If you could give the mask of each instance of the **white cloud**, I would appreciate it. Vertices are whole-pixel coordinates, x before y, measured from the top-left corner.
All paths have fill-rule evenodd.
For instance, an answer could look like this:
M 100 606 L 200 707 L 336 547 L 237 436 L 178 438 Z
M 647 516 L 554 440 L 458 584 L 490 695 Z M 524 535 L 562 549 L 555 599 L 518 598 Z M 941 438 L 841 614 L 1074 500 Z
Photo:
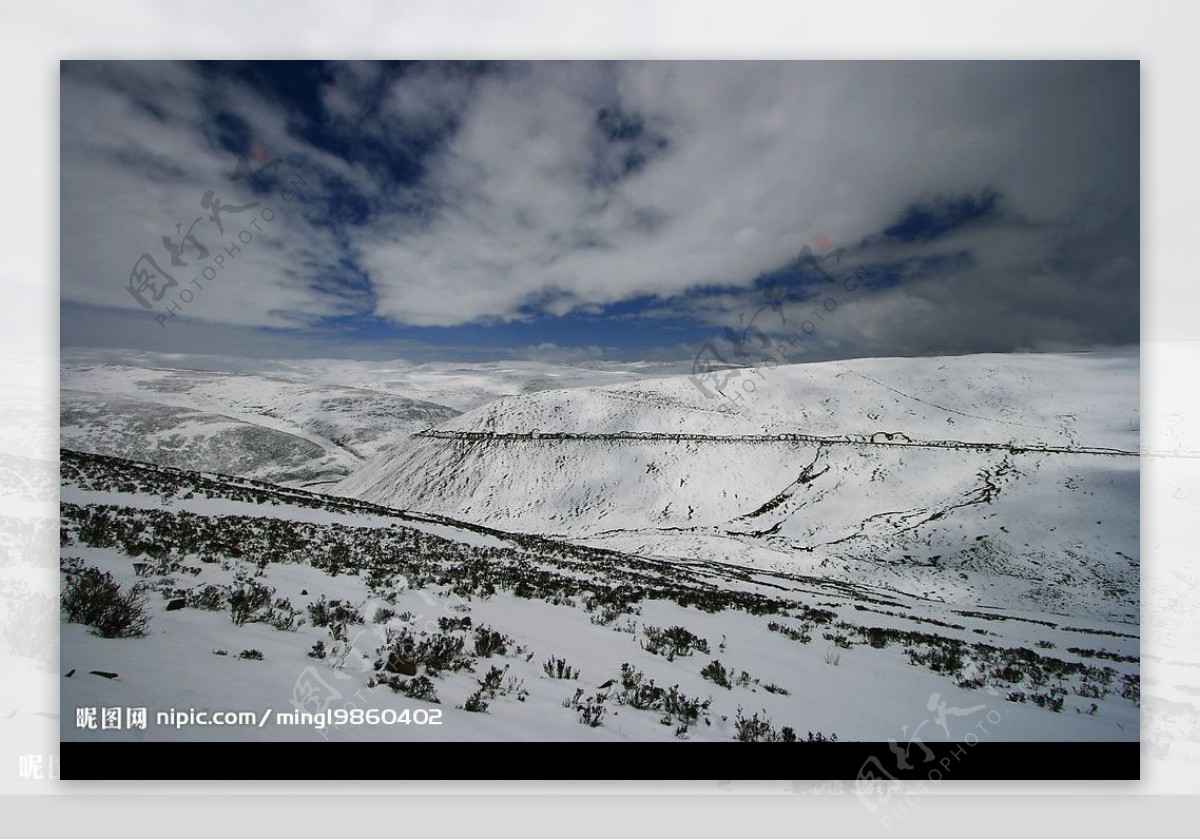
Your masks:
M 1130 65 L 991 63 L 651 63 L 508 64 L 482 73 L 440 64 L 421 65 L 398 78 L 369 62 L 335 66 L 319 93 L 320 114 L 299 114 L 227 76 L 203 77 L 189 65 L 102 64 L 64 75 L 62 87 L 62 296 L 67 301 L 105 307 L 135 305 L 123 286 L 140 253 L 157 250 L 160 236 L 203 213 L 198 202 L 205 189 L 227 190 L 234 157 L 211 143 L 213 104 L 245 120 L 252 140 L 303 163 L 310 206 L 272 204 L 278 219 L 230 264 L 236 268 L 189 305 L 188 316 L 228 325 L 290 327 L 369 312 L 403 325 L 445 326 L 597 311 L 604 305 L 652 294 L 665 300 L 651 315 L 683 315 L 718 324 L 734 323 L 746 296 L 677 297 L 699 285 L 741 285 L 787 262 L 819 231 L 863 260 L 908 265 L 913 258 L 950 257 L 840 317 L 827 336 L 838 345 L 900 349 L 1003 344 L 1004 329 L 1028 344 L 1059 336 L 1084 342 L 1137 325 L 1137 77 Z M 926 245 L 879 238 L 912 201 L 977 194 L 986 187 L 1002 195 L 1004 219 L 968 227 Z M 330 220 L 329 201 L 350 192 L 370 209 L 362 226 Z M 301 129 L 316 119 L 350 150 L 343 156 L 314 146 Z M 412 171 L 400 179 L 391 169 L 396 148 L 415 155 Z
M 147 329 L 162 329 L 152 319 L 173 301 L 191 318 L 232 325 L 286 327 L 312 323 L 318 318 L 360 311 L 364 304 L 319 290 L 316 279 L 339 270 L 340 247 L 332 231 L 305 218 L 303 195 L 286 202 L 279 192 L 260 197 L 229 181 L 237 155 L 212 147 L 201 128 L 207 119 L 200 105 L 201 81 L 181 66 L 169 63 L 156 67 L 107 65 L 99 79 L 81 73 L 64 75 L 62 87 L 62 297 L 67 301 L 103 307 L 140 307 L 125 288 L 134 265 L 145 252 L 178 282 L 145 317 Z M 185 248 L 180 257 L 187 265 L 175 268 L 161 238 L 168 234 L 178 244 L 181 233 L 191 229 L 210 256 L 202 260 L 196 247 Z M 211 221 L 202 200 L 209 189 L 223 203 L 238 207 L 257 202 L 259 207 L 222 215 L 223 235 Z M 253 130 L 253 138 L 275 154 L 286 153 L 288 144 L 281 129 Z M 219 257 L 224 264 L 211 281 L 199 273 Z M 271 124 L 264 103 L 244 110 Z M 177 300 L 186 287 L 188 303 Z M 188 285 L 197 275 L 200 288 Z
M 578 305 L 610 303 L 643 293 L 671 295 L 703 283 L 742 283 L 785 262 L 817 231 L 850 246 L 894 221 L 907 204 L 923 196 L 975 194 L 987 186 L 1004 194 L 1010 212 L 1038 224 L 1071 226 L 1085 207 L 1129 199 L 1129 171 L 1136 173 L 1136 126 L 1115 142 L 1100 142 L 1115 115 L 1104 106 L 1111 73 L 1015 65 L 761 63 L 649 64 L 573 66 L 541 65 L 481 84 L 460 116 L 462 129 L 438 155 L 422 187 L 439 200 L 439 212 L 429 224 L 415 227 L 402 217 L 380 216 L 357 244 L 378 298 L 378 312 L 399 322 L 446 325 L 482 318 L 516 318 L 526 302 L 551 293 L 559 311 Z M 608 106 L 641 116 L 668 139 L 668 146 L 639 171 L 612 184 L 597 180 L 597 109 Z M 1129 96 L 1117 100 L 1128 118 Z

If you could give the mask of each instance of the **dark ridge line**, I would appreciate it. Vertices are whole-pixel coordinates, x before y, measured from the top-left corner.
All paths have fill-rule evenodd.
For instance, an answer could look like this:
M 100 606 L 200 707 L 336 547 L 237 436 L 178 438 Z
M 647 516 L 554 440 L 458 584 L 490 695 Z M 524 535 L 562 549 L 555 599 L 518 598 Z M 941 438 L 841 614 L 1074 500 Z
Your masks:
M 414 432 L 413 437 L 434 439 L 488 442 L 576 441 L 587 442 L 599 441 L 741 443 L 785 443 L 796 442 L 834 445 L 956 449 L 988 451 L 1003 451 L 1013 454 L 1037 453 L 1042 454 L 1071 454 L 1138 457 L 1140 452 L 1101 447 L 1067 447 L 1043 445 L 943 440 L 911 440 L 901 433 L 876 432 L 871 435 L 851 436 L 822 436 L 799 433 L 744 435 L 707 435 L 691 433 L 620 432 L 603 434 L 588 433 L 532 432 L 468 432 L 433 430 Z

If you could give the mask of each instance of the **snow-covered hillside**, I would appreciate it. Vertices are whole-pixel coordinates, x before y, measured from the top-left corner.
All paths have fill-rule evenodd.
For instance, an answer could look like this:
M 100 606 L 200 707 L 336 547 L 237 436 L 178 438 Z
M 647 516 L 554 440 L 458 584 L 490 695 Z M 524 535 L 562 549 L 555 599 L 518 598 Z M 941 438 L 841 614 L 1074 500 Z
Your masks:
M 989 740 L 1136 740 L 1140 696 L 1137 634 L 1121 621 L 1059 621 L 1031 608 L 966 609 L 821 577 L 746 570 L 701 558 L 684 562 L 572 545 L 334 497 L 63 450 L 62 457 L 62 570 L 64 585 L 60 686 L 63 740 L 785 740 L 960 741 L 986 719 Z M 76 709 L 147 708 L 146 729 L 91 727 Z M 250 714 L 250 720 L 223 726 L 158 723 L 170 711 Z M 98 609 L 127 597 L 144 602 L 143 634 L 124 636 L 130 613 Z M 324 729 L 278 716 L 296 712 L 330 716 Z
M 84 365 L 63 367 L 60 413 L 62 443 L 85 451 L 136 458 L 170 466 L 219 472 L 288 484 L 325 484 L 345 475 L 410 432 L 456 415 L 455 409 L 387 392 L 332 385 L 319 385 L 273 376 L 196 371 Z
M 686 376 L 650 377 L 618 385 L 550 390 L 501 398 L 438 426 L 443 430 L 503 433 L 554 432 L 600 434 L 628 431 L 722 435 L 801 433 L 823 436 L 901 432 L 913 439 L 1006 442 L 1030 445 L 1082 445 L 1136 450 L 1138 435 L 1138 355 L 1131 351 L 1066 354 L 988 354 L 948 357 L 866 359 L 736 370 L 714 376 L 724 387 L 719 395 L 707 378 Z
M 753 382 L 736 403 L 707 397 L 687 376 L 650 379 L 609 387 L 549 391 L 501 399 L 452 419 L 364 466 L 339 485 L 336 492 L 390 506 L 432 512 L 467 521 L 653 555 L 708 560 L 864 583 L 958 604 L 1023 604 L 1066 614 L 1102 615 L 1136 623 L 1138 610 L 1138 358 L 1133 352 L 859 360 L 746 371 L 731 383 Z
M 63 738 L 512 740 L 800 738 L 882 739 L 907 737 L 940 704 L 1002 715 L 1002 740 L 1135 740 L 1140 699 L 1137 355 L 1115 353 L 856 360 L 737 373 L 728 388 L 754 381 L 736 403 L 708 398 L 687 376 L 647 376 L 648 369 L 576 370 L 533 365 L 432 366 L 278 363 L 269 371 L 163 370 L 77 359 L 64 365 L 64 442 L 191 468 L 187 471 L 63 450 L 62 573 L 68 592 L 86 583 L 147 597 L 147 635 L 105 639 L 86 609 L 63 612 L 61 688 L 64 706 L 327 711 L 354 707 L 439 713 L 440 724 L 340 726 L 323 731 L 279 723 L 115 733 L 63 725 Z M 251 481 L 326 482 L 353 470 L 331 496 Z M 929 724 L 919 734 L 928 741 L 963 737 Z
M 84 451 L 143 460 L 161 465 L 223 473 L 294 486 L 330 485 L 405 439 L 412 432 L 425 429 L 498 398 L 553 387 L 613 384 L 638 378 L 642 367 L 593 369 L 524 362 L 469 364 L 305 360 L 258 362 L 228 358 L 113 351 L 66 350 L 61 368 L 61 444 Z

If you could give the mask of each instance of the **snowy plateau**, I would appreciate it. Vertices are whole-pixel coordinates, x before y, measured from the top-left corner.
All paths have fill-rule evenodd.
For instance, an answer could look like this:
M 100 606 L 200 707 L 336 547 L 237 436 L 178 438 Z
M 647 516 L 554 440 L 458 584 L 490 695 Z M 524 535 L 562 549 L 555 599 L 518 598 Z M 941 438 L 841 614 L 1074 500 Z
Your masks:
M 195 740 L 959 740 L 987 714 L 988 739 L 1010 741 L 1139 740 L 1139 359 L 1136 351 L 847 360 L 736 371 L 727 388 L 737 401 L 710 397 L 685 372 L 660 365 L 428 364 L 320 361 L 246 361 L 63 350 L 61 404 L 61 655 L 64 740 Z M 343 712 L 341 725 L 159 726 L 154 712 L 165 710 Z M 74 708 L 148 708 L 147 729 L 80 728 Z M 89 611 L 89 596 L 124 603 L 136 621 L 108 620 Z M 384 722 L 349 722 L 353 710 L 392 710 Z

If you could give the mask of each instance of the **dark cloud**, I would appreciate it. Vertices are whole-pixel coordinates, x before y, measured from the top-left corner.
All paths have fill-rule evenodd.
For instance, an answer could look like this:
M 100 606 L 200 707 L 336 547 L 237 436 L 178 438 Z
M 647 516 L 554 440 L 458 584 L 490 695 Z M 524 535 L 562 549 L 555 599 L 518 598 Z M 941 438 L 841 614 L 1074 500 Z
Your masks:
M 159 327 L 124 290 L 134 261 L 168 233 L 202 215 L 198 200 L 209 189 L 232 202 L 270 206 L 277 218 L 185 312 L 197 341 L 235 327 L 245 342 L 265 329 L 303 332 L 305 349 L 330 330 L 364 318 L 409 330 L 588 316 L 685 323 L 718 336 L 763 303 L 764 278 L 782 278 L 798 299 L 815 292 L 814 279 L 784 276 L 800 248 L 819 235 L 844 252 L 841 264 L 870 266 L 878 280 L 873 291 L 844 296 L 808 344 L 813 357 L 1077 348 L 1136 342 L 1139 322 L 1139 68 L 1137 62 L 1106 62 L 370 63 L 231 64 L 64 62 L 62 77 L 62 298 L 106 324 L 104 342 L 160 342 Z M 228 180 L 237 156 L 257 153 L 284 160 L 287 177 L 304 180 L 303 200 L 288 203 Z M 659 350 L 644 353 L 678 352 L 680 335 L 665 333 Z M 87 319 L 64 320 L 63 344 L 78 343 L 70 333 Z M 580 343 L 598 346 L 594 328 Z

